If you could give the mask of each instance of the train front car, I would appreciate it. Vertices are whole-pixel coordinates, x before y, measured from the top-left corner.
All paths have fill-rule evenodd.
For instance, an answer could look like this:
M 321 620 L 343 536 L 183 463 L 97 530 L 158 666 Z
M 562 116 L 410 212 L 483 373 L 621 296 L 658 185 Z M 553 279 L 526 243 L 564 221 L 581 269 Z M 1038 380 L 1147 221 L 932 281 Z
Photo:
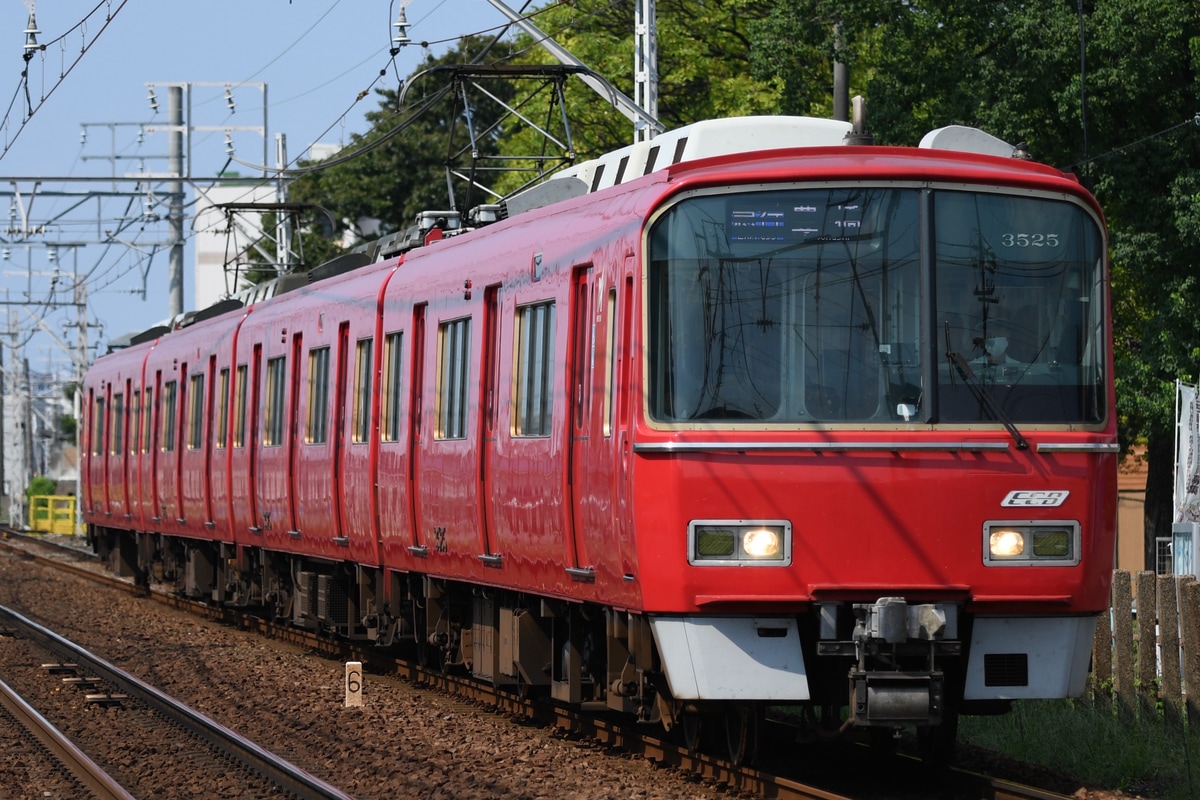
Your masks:
M 1106 242 L 1101 215 L 1092 198 L 1067 176 L 1027 161 L 922 149 L 845 147 L 704 162 L 673 172 L 673 192 L 649 220 L 644 238 L 643 414 L 633 435 L 632 475 L 643 597 L 669 689 L 659 705 L 669 726 L 723 715 L 735 756 L 743 755 L 754 717 L 766 706 L 802 704 L 818 732 L 857 726 L 884 735 L 915 726 L 936 753 L 953 743 L 959 714 L 1004 710 L 1012 699 L 1079 696 L 1085 684 L 1096 615 L 1106 609 L 1115 535 L 1116 443 L 1108 313 Z

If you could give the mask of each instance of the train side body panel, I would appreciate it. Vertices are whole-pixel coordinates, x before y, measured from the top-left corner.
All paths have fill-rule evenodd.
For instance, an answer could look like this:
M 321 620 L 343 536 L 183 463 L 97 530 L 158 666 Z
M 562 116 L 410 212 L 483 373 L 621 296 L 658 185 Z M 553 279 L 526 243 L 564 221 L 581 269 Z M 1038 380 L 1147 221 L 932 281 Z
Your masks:
M 384 301 L 383 332 L 404 334 L 406 354 L 415 352 L 416 363 L 401 366 L 402 375 L 416 387 L 397 396 L 401 417 L 412 421 L 399 440 L 380 444 L 379 472 L 382 543 L 386 567 L 502 585 L 528 591 L 634 607 L 636 600 L 632 548 L 620 543 L 617 532 L 628 529 L 614 500 L 617 442 L 611 417 L 611 372 L 594 368 L 616 358 L 613 336 L 616 293 L 641 230 L 636 222 L 619 231 L 583 203 L 560 211 L 541 237 L 531 242 L 519 222 L 496 225 L 489 237 L 463 236 L 408 253 L 388 283 Z M 519 417 L 517 393 L 522 315 L 537 315 L 550 328 L 547 395 L 539 428 Z M 465 391 L 458 399 L 445 387 L 452 376 L 454 348 L 465 355 Z

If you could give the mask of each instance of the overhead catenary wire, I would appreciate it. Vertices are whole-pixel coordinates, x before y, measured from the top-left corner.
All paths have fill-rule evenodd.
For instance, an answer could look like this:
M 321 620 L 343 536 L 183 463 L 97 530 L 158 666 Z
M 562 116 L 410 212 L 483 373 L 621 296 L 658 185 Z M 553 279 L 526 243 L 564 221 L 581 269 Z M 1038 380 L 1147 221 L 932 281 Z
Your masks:
M 0 150 L 0 161 L 4 158 L 28 123 L 80 62 L 97 40 L 126 5 L 129 0 L 121 0 L 115 9 L 111 9 L 111 0 L 101 0 L 88 14 L 63 34 L 38 47 L 44 53 L 47 47 L 64 41 L 66 37 L 78 30 L 84 31 L 84 38 L 80 53 L 62 71 L 58 78 L 48 90 L 42 93 L 36 106 L 30 102 L 28 109 L 11 138 L 6 138 Z M 17 88 L 3 117 L 0 121 L 0 130 L 8 130 L 10 126 L 10 119 L 17 101 L 22 94 L 28 92 L 29 66 L 27 61 L 18 81 Z M 103 7 L 110 8 L 98 32 L 88 41 L 86 31 L 86 23 Z
M 277 174 L 282 171 L 293 177 L 332 168 L 372 151 L 396 136 L 415 121 L 416 117 L 408 116 L 398 125 L 380 136 L 364 142 L 359 148 L 304 167 L 294 166 L 303 158 L 303 151 L 281 167 L 259 164 L 235 158 L 235 163 L 260 172 Z M 426 48 L 432 45 L 444 44 L 492 33 L 496 34 L 488 45 L 468 63 L 479 64 L 512 26 L 513 22 L 507 22 L 463 34 L 438 40 L 421 41 L 419 46 Z M 337 117 L 316 137 L 316 141 L 344 122 L 353 108 L 370 94 L 375 87 L 386 75 L 389 67 L 394 68 L 397 55 L 390 55 L 389 61 L 353 99 L 345 110 Z M 532 18 L 567 4 L 564 0 L 559 0 L 524 16 Z M 424 113 L 450 89 L 440 90 L 431 102 L 423 102 L 418 108 L 416 115 Z M 414 24 L 418 25 L 435 11 L 436 7 Z M 402 108 L 397 114 L 404 113 Z
M 1200 128 L 1200 111 L 1190 118 L 1179 123 L 1126 144 L 1121 145 L 1107 152 L 1067 166 L 1063 167 L 1063 171 L 1075 171 L 1099 161 L 1113 158 L 1127 154 L 1144 144 L 1170 135 L 1189 127 Z

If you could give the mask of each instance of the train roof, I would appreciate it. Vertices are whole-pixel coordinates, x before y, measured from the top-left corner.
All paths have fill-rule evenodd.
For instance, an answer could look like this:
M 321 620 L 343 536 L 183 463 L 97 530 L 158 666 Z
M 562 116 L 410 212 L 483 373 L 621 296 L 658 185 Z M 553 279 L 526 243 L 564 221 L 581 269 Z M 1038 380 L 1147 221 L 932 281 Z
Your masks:
M 547 182 L 509 200 L 510 206 L 525 195 L 542 192 L 556 181 L 576 182 L 586 188 L 578 191 L 589 193 L 612 187 L 681 163 L 721 156 L 781 149 L 826 147 L 862 144 L 870 138 L 860 128 L 850 122 L 798 116 L 747 116 L 704 121 L 665 132 L 649 141 L 636 143 L 555 173 Z M 999 157 L 1029 159 L 1024 144 L 1013 145 L 976 128 L 955 125 L 937 129 L 927 134 L 918 145 L 919 149 L 947 150 Z

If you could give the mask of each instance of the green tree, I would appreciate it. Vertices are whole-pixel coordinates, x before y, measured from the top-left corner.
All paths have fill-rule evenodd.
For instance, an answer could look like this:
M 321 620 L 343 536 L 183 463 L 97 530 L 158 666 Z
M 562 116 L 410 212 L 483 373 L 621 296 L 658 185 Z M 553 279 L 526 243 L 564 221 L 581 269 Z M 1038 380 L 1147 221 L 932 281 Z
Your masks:
M 25 493 L 27 498 L 37 496 L 54 495 L 57 489 L 57 482 L 50 478 L 45 476 L 34 476 L 26 488 Z
M 1200 239 L 1194 235 L 1197 207 L 1194 202 L 1200 168 L 1200 129 L 1189 123 L 1200 107 L 1200 17 L 1193 6 L 1164 0 L 1102 0 L 1094 3 L 1086 17 L 1087 63 L 1086 92 L 1090 158 L 1077 168 L 1098 196 L 1110 222 L 1116 342 L 1118 402 L 1123 444 L 1142 438 L 1148 444 L 1148 476 L 1144 551 L 1147 565 L 1154 565 L 1154 536 L 1169 534 L 1173 510 L 1172 498 L 1174 387 L 1176 378 L 1194 382 L 1200 372 L 1200 289 L 1193 274 L 1200 259 Z M 1078 99 L 1080 83 L 1076 79 L 1065 94 Z M 1072 118 L 1080 120 L 1077 102 Z
M 65 414 L 61 414 L 56 417 L 56 426 L 58 438 L 64 441 L 70 442 L 74 442 L 77 428 L 77 418 L 73 415 Z

